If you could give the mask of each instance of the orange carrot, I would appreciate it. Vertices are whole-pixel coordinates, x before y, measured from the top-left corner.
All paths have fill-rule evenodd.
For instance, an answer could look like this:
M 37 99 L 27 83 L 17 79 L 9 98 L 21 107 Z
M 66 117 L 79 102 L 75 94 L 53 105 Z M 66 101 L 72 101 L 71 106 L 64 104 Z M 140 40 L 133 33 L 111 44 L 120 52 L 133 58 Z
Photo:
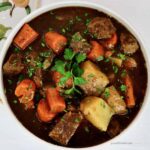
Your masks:
M 126 60 L 124 62 L 124 66 L 128 69 L 136 68 L 137 67 L 137 63 L 134 58 L 130 57 L 126 57 Z
M 55 83 L 56 84 L 60 82 L 60 79 L 62 76 L 59 72 L 55 71 L 52 73 L 52 78 Z
M 131 108 L 135 106 L 135 99 L 134 95 L 133 86 L 132 80 L 128 74 L 125 76 L 125 84 L 127 88 L 126 93 L 126 103 L 128 108 Z
M 48 88 L 46 92 L 46 96 L 48 103 L 48 104 L 50 108 L 51 112 L 56 113 L 62 112 L 66 107 L 65 101 L 63 97 L 61 97 L 57 89 L 55 88 Z
M 113 52 L 109 50 L 110 51 L 106 51 L 105 54 L 106 59 L 107 58 L 112 56 Z
M 28 46 L 38 37 L 38 33 L 33 29 L 28 25 L 30 24 L 25 24 L 19 32 L 14 39 L 13 43 L 18 47 L 22 49 L 23 50 Z
M 90 53 L 89 53 L 87 57 L 89 57 L 87 58 L 93 61 L 96 61 L 100 56 L 104 56 L 104 50 L 102 46 L 97 42 L 95 41 L 91 41 L 92 49 Z
M 45 39 L 46 45 L 54 51 L 54 53 L 59 54 L 63 51 L 66 44 L 67 44 L 67 40 L 66 37 L 65 37 L 62 35 L 56 32 L 50 31 L 51 32 L 47 32 L 45 35 Z
M 35 84 L 32 80 L 28 79 L 24 79 L 24 80 L 20 82 L 17 86 L 15 90 L 15 94 L 18 98 L 19 96 L 20 103 L 24 103 L 25 104 L 31 101 L 32 100 L 33 100 L 35 92 L 36 86 Z
M 32 100 L 30 101 L 29 102 L 25 104 L 25 108 L 26 110 L 31 109 L 35 108 L 34 107 L 34 101 Z
M 54 71 L 52 75 L 52 78 L 56 85 L 58 85 L 58 84 L 60 81 L 61 77 L 62 77 L 64 76 L 59 73 L 60 72 Z M 66 83 L 65 86 L 65 87 L 70 88 L 68 87 L 72 87 L 73 83 L 72 78 L 69 78 Z
M 40 121 L 46 122 L 50 122 L 56 115 L 56 113 L 53 113 L 51 112 L 49 107 L 47 103 L 44 99 L 41 99 L 39 103 L 38 102 L 37 111 L 37 116 Z
M 111 38 L 106 40 L 103 42 L 102 43 L 105 48 L 110 49 L 114 48 L 114 47 L 117 43 L 118 39 L 117 34 L 116 32 Z

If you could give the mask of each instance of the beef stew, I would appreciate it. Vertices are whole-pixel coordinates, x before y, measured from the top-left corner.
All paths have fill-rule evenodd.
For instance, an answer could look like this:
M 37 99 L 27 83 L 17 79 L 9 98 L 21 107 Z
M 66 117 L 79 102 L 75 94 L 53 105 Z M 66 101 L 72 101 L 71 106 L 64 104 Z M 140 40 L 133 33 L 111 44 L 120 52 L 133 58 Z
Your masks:
M 133 120 L 138 113 L 143 102 L 147 86 L 147 70 L 141 48 L 137 40 L 123 25 L 113 18 L 104 13 L 93 9 L 78 7 L 65 7 L 47 12 L 27 23 L 22 27 L 15 37 L 6 55 L 3 66 L 3 71 L 4 85 L 8 102 L 12 110 L 20 122 L 31 132 L 38 137 L 48 142 L 58 145 L 76 148 L 87 147 L 97 145 L 105 142 L 120 134 Z

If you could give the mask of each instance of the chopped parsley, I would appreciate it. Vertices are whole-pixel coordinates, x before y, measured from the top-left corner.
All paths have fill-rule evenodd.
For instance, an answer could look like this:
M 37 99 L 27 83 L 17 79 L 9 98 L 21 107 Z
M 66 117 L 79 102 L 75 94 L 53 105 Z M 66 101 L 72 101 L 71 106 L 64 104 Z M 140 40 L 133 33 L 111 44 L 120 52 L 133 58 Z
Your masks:
M 42 57 L 46 57 L 46 58 L 50 56 L 51 54 L 51 52 L 50 51 L 46 51 L 44 52 L 40 52 L 40 56 Z
M 106 107 L 105 103 L 102 101 L 100 101 L 100 105 L 104 108 Z
M 127 73 L 126 69 L 125 71 L 124 69 L 121 73 L 121 77 L 125 77 Z
M 108 88 L 106 88 L 104 92 L 104 96 L 106 99 L 109 98 L 110 94 L 110 92 Z
M 77 33 L 76 33 L 72 36 L 72 40 L 77 42 L 82 40 L 82 37 L 78 31 Z
M 106 63 L 110 61 L 110 60 L 111 59 L 107 58 L 104 60 Z
M 13 81 L 9 79 L 7 80 L 10 86 L 11 84 L 12 86 Z
M 28 68 L 27 72 L 29 77 L 32 77 L 35 71 L 35 68 L 31 67 L 28 67 Z
M 91 74 L 88 75 L 88 78 L 93 78 L 95 75 L 91 73 Z
M 100 61 L 104 60 L 104 56 L 100 56 L 95 60 Z
M 16 47 L 14 49 L 15 54 L 16 53 L 20 52 L 20 49 Z
M 53 31 L 53 28 L 49 27 L 48 31 Z
M 61 33 L 66 33 L 66 29 L 64 28 L 63 27 L 61 31 L 63 32 Z
M 112 67 L 115 74 L 119 73 L 118 72 L 118 67 L 114 65 Z
M 86 19 L 86 22 L 85 23 L 87 27 L 91 21 L 91 19 Z
M 45 43 L 41 42 L 41 46 L 44 47 L 46 46 Z
M 85 132 L 89 133 L 90 131 L 89 127 L 87 126 L 84 127 Z
M 74 122 L 77 123 L 81 122 L 81 119 L 80 118 L 76 118 L 75 117 Z
M 120 87 L 121 92 L 126 92 L 127 87 L 125 86 L 127 85 L 122 84 Z
M 87 13 L 85 13 L 84 16 L 86 17 L 90 14 Z
M 76 16 L 76 20 L 79 22 L 82 21 L 82 18 L 78 16 Z
M 16 104 L 19 102 L 17 100 L 13 100 L 13 103 Z
M 119 56 L 117 57 L 123 60 L 127 59 L 126 58 L 126 55 L 121 53 L 120 53 L 116 55 Z

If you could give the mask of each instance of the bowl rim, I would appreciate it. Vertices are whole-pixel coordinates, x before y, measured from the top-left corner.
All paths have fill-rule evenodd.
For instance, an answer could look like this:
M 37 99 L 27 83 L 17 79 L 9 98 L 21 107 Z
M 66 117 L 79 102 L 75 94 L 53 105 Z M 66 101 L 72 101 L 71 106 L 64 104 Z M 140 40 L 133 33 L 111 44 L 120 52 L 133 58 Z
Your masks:
M 47 11 L 53 10 L 58 8 L 75 6 L 82 7 L 92 8 L 105 13 L 114 18 L 124 26 L 135 36 L 139 43 L 146 62 L 147 72 L 148 81 L 147 82 L 147 87 L 143 103 L 138 113 L 133 120 L 128 126 L 127 128 L 123 130 L 120 134 L 113 138 L 105 142 L 104 143 L 89 147 L 77 148 L 75 149 L 82 149 L 86 150 L 88 149 L 92 150 L 97 149 L 112 143 L 120 137 L 121 137 L 133 127 L 140 118 L 144 111 L 143 107 L 144 109 L 146 107 L 146 103 L 148 103 L 148 98 L 150 95 L 150 77 L 149 79 L 150 73 L 150 69 L 149 64 L 150 66 L 149 55 L 147 49 L 141 36 L 129 22 L 115 12 L 110 9 L 99 4 L 93 2 L 83 1 L 68 1 L 64 0 L 63 2 L 53 2 L 50 4 L 46 6 L 44 6 L 36 10 L 29 15 L 22 19 L 11 32 L 4 44 L 4 45 L 0 53 L 0 89 L 1 87 L 0 93 L 0 97 L 2 100 L 4 105 L 7 109 L 7 110 L 14 120 L 15 122 L 25 132 L 36 142 L 46 144 L 50 147 L 54 149 L 62 149 L 62 148 L 70 150 L 72 150 L 76 148 L 65 147 L 53 144 L 45 141 L 35 135 L 26 128 L 17 118 L 11 109 L 9 105 L 5 94 L 3 82 L 3 72 L 2 68 L 4 59 L 10 45 L 11 44 L 14 37 L 23 25 L 24 24 L 30 21 L 44 13 L 49 12 Z

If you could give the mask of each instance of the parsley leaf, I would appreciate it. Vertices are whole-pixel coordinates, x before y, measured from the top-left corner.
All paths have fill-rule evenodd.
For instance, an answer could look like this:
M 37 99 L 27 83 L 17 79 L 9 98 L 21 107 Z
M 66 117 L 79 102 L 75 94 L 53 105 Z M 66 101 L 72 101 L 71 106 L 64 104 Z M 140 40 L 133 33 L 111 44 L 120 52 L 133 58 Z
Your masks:
M 97 61 L 101 61 L 104 60 L 104 56 L 99 56 L 97 59 Z
M 40 55 L 42 57 L 46 57 L 46 58 L 50 56 L 51 54 L 51 52 L 49 51 L 44 51 L 46 52 L 41 52 Z
M 64 52 L 64 56 L 65 60 L 72 60 L 75 55 L 75 54 L 71 49 L 67 48 L 66 48 Z
M 120 89 L 122 92 L 126 92 L 126 88 L 127 89 L 126 85 L 122 84 L 120 87 Z
M 108 88 L 106 88 L 104 92 L 104 96 L 106 99 L 109 98 L 110 94 L 110 92 Z
M 84 71 L 81 69 L 77 63 L 74 63 L 72 67 L 73 70 L 72 71 L 74 75 L 75 76 L 80 77 L 82 75 Z
M 78 53 L 75 58 L 76 58 L 77 63 L 79 63 L 83 62 L 86 58 L 86 54 Z
M 119 56 L 117 57 L 123 60 L 127 59 L 126 58 L 125 54 L 120 53 L 116 55 Z
M 57 60 L 56 59 L 55 64 L 52 68 L 52 70 L 58 71 L 60 73 L 64 75 L 65 73 L 65 63 L 61 60 Z
M 74 93 L 74 88 L 70 88 L 70 89 L 65 90 L 65 94 L 69 95 Z
M 66 81 L 70 78 L 72 77 L 71 71 L 70 73 L 69 71 L 65 73 L 65 75 L 61 78 L 60 79 L 59 85 L 61 86 L 65 85 Z
M 117 66 L 113 66 L 113 70 L 116 75 L 118 72 L 118 67 Z
M 74 80 L 74 84 L 77 85 L 85 84 L 86 82 L 86 80 L 84 78 L 80 77 L 75 77 Z

